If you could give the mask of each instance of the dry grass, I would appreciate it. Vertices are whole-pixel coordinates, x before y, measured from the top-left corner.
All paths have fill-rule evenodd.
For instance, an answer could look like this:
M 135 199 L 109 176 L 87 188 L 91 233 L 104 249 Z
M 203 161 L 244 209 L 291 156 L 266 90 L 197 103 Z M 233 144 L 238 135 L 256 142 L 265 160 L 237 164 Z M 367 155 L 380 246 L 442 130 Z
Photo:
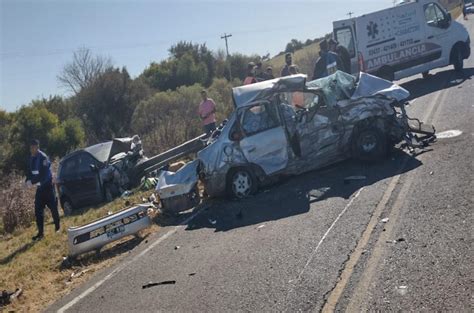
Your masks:
M 93 253 L 83 255 L 71 265 L 64 265 L 63 258 L 68 255 L 66 227 L 81 225 L 106 215 L 110 211 L 115 212 L 126 207 L 132 203 L 142 203 L 142 197 L 150 196 L 150 192 L 136 192 L 127 199 L 117 199 L 113 202 L 106 205 L 90 208 L 76 215 L 68 217 L 62 217 L 60 233 L 55 234 L 51 217 L 48 218 L 45 227 L 45 238 L 39 242 L 33 243 L 30 238 L 36 234 L 36 228 L 33 224 L 29 227 L 15 230 L 11 235 L 0 236 L 0 289 L 14 290 L 19 287 L 24 291 L 17 301 L 8 306 L 6 310 L 16 310 L 24 312 L 35 312 L 43 309 L 92 276 L 97 270 L 111 265 L 119 260 L 132 249 L 140 243 L 142 239 L 158 229 L 157 224 L 141 232 L 141 239 L 136 239 L 132 237 L 122 239 L 105 247 L 100 255 Z M 86 271 L 81 276 L 71 279 L 71 274 Z M 33 198 L 31 205 L 33 210 Z
M 306 74 L 311 77 L 313 73 L 313 68 L 316 61 L 319 56 L 319 42 L 313 43 L 300 49 L 293 53 L 293 63 L 297 65 L 301 73 Z M 273 67 L 273 72 L 275 76 L 279 76 L 281 71 L 285 64 L 285 55 L 284 54 L 275 57 L 269 60 L 267 63 Z

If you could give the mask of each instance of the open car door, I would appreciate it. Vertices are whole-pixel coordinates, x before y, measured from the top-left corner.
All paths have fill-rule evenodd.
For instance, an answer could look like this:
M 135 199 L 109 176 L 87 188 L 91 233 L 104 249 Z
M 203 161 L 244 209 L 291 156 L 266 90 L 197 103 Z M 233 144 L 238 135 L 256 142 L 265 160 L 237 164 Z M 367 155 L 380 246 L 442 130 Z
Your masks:
M 241 149 L 248 162 L 259 165 L 268 176 L 287 167 L 288 161 L 288 144 L 287 137 L 278 113 L 278 108 L 269 102 L 265 101 L 249 106 L 241 108 L 238 113 L 239 122 L 243 137 L 239 143 Z

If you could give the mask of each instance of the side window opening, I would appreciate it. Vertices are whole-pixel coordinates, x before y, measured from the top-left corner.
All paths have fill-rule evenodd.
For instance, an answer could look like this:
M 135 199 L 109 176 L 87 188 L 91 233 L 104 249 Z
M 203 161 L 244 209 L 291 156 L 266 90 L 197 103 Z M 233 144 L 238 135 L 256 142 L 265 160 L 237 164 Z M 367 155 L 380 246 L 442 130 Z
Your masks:
M 242 113 L 240 120 L 240 124 L 242 130 L 246 136 L 250 136 L 264 131 L 273 128 L 280 126 L 280 121 L 278 115 L 277 107 L 268 103 L 262 103 L 250 107 L 245 109 Z
M 439 22 L 443 21 L 447 18 L 446 17 L 443 11 L 437 4 L 433 3 L 428 3 L 430 4 L 425 5 L 424 9 L 425 17 L 427 24 L 431 26 L 438 26 Z
M 345 27 L 343 28 L 337 29 L 335 32 L 335 38 L 338 42 L 339 44 L 343 46 L 348 50 L 351 57 L 351 58 L 355 57 L 356 54 L 355 49 L 355 45 L 353 33 L 351 28 L 349 27 Z

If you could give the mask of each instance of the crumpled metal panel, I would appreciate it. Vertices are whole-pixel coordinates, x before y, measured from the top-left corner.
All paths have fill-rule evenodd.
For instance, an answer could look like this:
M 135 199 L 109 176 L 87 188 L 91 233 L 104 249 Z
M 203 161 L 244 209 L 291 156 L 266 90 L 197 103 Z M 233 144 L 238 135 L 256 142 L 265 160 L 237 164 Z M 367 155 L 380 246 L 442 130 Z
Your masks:
M 233 92 L 234 104 L 236 108 L 245 106 L 260 100 L 266 99 L 276 92 L 294 91 L 299 90 L 304 90 L 307 76 L 302 74 L 298 74 L 261 82 L 257 83 L 233 88 Z
M 176 172 L 165 171 L 160 174 L 156 188 L 157 193 L 158 192 L 160 199 L 164 199 L 177 196 L 182 195 L 189 193 L 192 189 L 198 182 L 198 172 L 199 160 L 195 160 L 188 163 Z
M 410 95 L 409 91 L 398 85 L 386 80 L 377 77 L 366 73 L 361 72 L 359 75 L 359 79 L 357 85 L 357 87 L 351 97 L 352 101 L 360 98 L 373 96 L 378 95 L 382 95 L 388 98 L 393 99 L 400 101 L 406 100 Z

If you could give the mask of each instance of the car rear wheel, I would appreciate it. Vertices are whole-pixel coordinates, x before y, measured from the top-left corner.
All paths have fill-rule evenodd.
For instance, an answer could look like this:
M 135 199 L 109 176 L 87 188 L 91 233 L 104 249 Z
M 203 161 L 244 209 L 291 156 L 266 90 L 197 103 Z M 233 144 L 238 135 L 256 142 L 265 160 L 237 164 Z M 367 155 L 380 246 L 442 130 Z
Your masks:
M 67 198 L 66 198 L 61 201 L 61 205 L 65 216 L 70 216 L 72 213 L 74 209 L 74 207 L 71 201 Z
M 387 139 L 384 133 L 380 130 L 376 128 L 367 128 L 357 131 L 353 140 L 353 156 L 358 159 L 364 161 L 374 161 L 383 158 L 387 153 Z
M 229 195 L 238 198 L 245 198 L 254 193 L 255 193 L 258 187 L 257 185 L 257 181 L 253 173 L 247 168 L 238 168 L 230 171 L 228 175 L 227 182 L 227 187 Z

